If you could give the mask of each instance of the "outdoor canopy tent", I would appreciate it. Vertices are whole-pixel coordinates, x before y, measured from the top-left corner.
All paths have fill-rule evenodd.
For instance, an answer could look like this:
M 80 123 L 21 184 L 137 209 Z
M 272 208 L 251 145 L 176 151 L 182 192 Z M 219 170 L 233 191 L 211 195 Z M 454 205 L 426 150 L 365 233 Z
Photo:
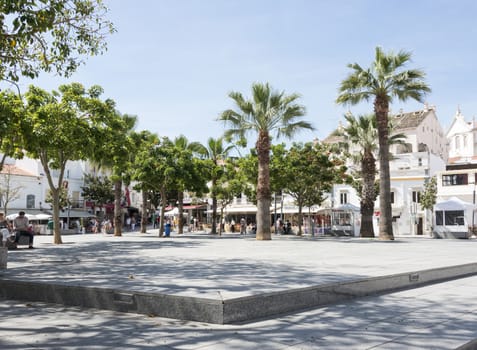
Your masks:
M 433 232 L 435 237 L 440 238 L 469 238 L 471 235 L 472 225 L 476 225 L 475 218 L 475 213 L 477 206 L 474 204 L 466 202 L 456 197 L 453 197 L 445 201 L 440 202 L 434 205 L 434 221 Z
M 52 216 L 53 215 L 45 214 L 33 214 L 25 213 L 25 215 L 28 219 L 29 221 L 40 220 L 47 220 L 51 218 Z M 18 215 L 18 213 L 13 213 L 15 214 L 11 214 L 6 217 L 9 220 L 14 220 Z
M 165 216 L 175 216 L 179 214 L 179 209 L 176 207 L 171 210 L 164 213 Z
M 360 221 L 360 208 L 350 203 L 346 203 L 336 207 L 332 209 L 331 213 L 332 217 L 332 233 L 340 235 L 348 235 L 355 236 L 359 235 Z

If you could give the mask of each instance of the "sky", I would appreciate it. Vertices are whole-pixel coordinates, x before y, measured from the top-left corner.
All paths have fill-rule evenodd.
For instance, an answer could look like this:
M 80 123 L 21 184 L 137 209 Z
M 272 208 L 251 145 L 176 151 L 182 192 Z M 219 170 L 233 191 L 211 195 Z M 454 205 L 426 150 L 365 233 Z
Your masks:
M 347 65 L 354 62 L 368 68 L 374 59 L 375 47 L 380 46 L 386 51 L 406 50 L 412 53 L 412 60 L 406 67 L 423 69 L 432 92 L 425 97 L 425 101 L 436 106 L 436 113 L 444 129 L 449 127 L 458 107 L 469 122 L 477 112 L 477 1 L 471 0 L 137 0 L 104 0 L 110 10 L 107 16 L 115 25 L 117 32 L 108 37 L 108 51 L 100 56 L 89 57 L 86 62 L 73 76 L 66 80 L 46 74 L 34 81 L 23 79 L 20 87 L 25 90 L 32 83 L 48 90 L 56 89 L 61 83 L 79 82 L 87 87 L 97 84 L 104 88 L 104 98 L 113 98 L 120 113 L 136 115 L 138 119 L 137 131 L 146 130 L 172 138 L 183 134 L 191 141 L 205 142 L 210 137 L 217 138 L 223 134 L 224 124 L 216 120 L 222 111 L 235 107 L 228 94 L 235 90 L 250 98 L 253 82 L 269 83 L 277 91 L 301 94 L 299 102 L 307 108 L 305 119 L 313 124 L 315 130 L 298 133 L 291 141 L 305 142 L 324 138 L 336 128 L 348 110 L 357 115 L 372 112 L 372 102 L 355 106 L 340 106 L 335 103 L 340 82 L 351 72 Z M 411 101 L 401 103 L 394 101 L 391 110 L 409 112 L 423 109 L 423 104 Z M 250 139 L 253 143 L 256 135 L 250 134 Z

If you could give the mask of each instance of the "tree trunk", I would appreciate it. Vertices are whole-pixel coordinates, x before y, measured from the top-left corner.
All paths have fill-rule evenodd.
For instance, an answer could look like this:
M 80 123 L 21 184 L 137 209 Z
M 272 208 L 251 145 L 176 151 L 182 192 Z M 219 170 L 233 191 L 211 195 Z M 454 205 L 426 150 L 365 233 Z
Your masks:
M 224 228 L 222 224 L 223 216 L 224 207 L 221 207 L 220 214 L 220 216 L 219 221 L 220 219 L 219 228 L 219 233 L 218 233 L 220 237 L 222 234 L 223 230 L 225 230 L 225 226 Z
M 141 228 L 140 232 L 142 233 L 146 233 L 147 231 L 148 210 L 148 201 L 147 203 L 148 198 L 148 194 L 146 190 L 142 190 L 142 207 Z
M 54 237 L 54 244 L 62 244 L 61 230 L 59 225 L 60 221 L 59 214 L 59 195 L 60 189 L 56 188 L 52 190 L 50 186 L 53 201 L 52 205 L 53 207 Z
M 163 237 L 164 233 L 164 220 L 165 214 L 164 216 L 166 205 L 167 200 L 166 195 L 166 190 L 164 186 L 161 186 L 161 211 L 160 218 L 159 233 L 159 237 Z
M 303 214 L 302 212 L 303 204 L 300 200 L 298 203 L 298 231 L 297 235 L 300 236 L 304 235 L 303 234 L 302 230 Z
M 361 196 L 361 218 L 360 237 L 373 238 L 375 237 L 373 224 L 374 204 L 376 196 L 375 195 L 375 185 L 376 163 L 374 156 L 370 150 L 365 150 L 361 164 L 361 171 L 363 178 L 363 184 Z
M 114 236 L 122 236 L 122 227 L 123 223 L 122 216 L 121 199 L 122 187 L 122 180 L 120 179 L 121 180 L 116 180 L 114 183 L 114 198 L 115 196 L 114 205 Z
M 391 200 L 390 179 L 389 156 L 389 136 L 388 121 L 389 103 L 387 98 L 379 95 L 374 102 L 374 109 L 376 114 L 378 131 L 379 147 L 379 166 L 380 182 L 379 187 L 380 191 L 379 195 L 380 201 L 379 236 L 380 240 L 394 240 L 392 225 L 392 213 Z
M 212 186 L 211 184 L 212 192 L 212 219 L 211 234 L 215 235 L 216 233 L 217 235 L 217 197 L 215 191 L 216 183 L 215 179 L 212 179 Z M 219 219 L 222 220 L 222 218 Z
M 256 221 L 257 225 L 256 240 L 271 240 L 271 221 L 270 208 L 271 202 L 270 179 L 269 167 L 270 163 L 270 138 L 268 132 L 261 131 L 258 136 L 256 147 L 258 159 L 257 199 L 257 208 Z
M 183 234 L 183 199 L 184 195 L 182 191 L 180 189 L 178 192 L 178 234 Z

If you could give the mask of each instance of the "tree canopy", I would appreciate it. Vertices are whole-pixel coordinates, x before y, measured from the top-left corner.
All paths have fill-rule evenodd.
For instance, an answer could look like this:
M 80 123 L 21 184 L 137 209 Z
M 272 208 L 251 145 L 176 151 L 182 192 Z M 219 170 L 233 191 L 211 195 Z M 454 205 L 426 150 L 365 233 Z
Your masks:
M 0 80 L 16 82 L 23 76 L 34 78 L 38 76 L 41 71 L 53 71 L 58 74 L 68 76 L 84 62 L 82 57 L 100 54 L 106 50 L 106 37 L 115 30 L 111 22 L 104 18 L 108 10 L 102 0 L 0 0 Z

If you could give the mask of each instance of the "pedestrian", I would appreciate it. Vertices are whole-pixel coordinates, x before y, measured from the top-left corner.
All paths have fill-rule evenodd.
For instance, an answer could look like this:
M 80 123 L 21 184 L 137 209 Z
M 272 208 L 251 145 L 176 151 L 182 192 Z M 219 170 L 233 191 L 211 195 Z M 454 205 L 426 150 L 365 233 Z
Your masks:
M 231 221 L 231 232 L 234 233 L 235 231 L 235 221 L 233 218 Z
M 92 224 L 92 232 L 94 233 L 98 233 L 98 229 L 99 223 L 97 219 L 98 218 L 94 218 Z
M 246 221 L 244 217 L 243 216 L 240 220 L 240 234 L 244 234 L 245 236 L 246 232 Z
M 131 218 L 131 231 L 135 231 L 136 223 L 136 219 L 134 215 Z

